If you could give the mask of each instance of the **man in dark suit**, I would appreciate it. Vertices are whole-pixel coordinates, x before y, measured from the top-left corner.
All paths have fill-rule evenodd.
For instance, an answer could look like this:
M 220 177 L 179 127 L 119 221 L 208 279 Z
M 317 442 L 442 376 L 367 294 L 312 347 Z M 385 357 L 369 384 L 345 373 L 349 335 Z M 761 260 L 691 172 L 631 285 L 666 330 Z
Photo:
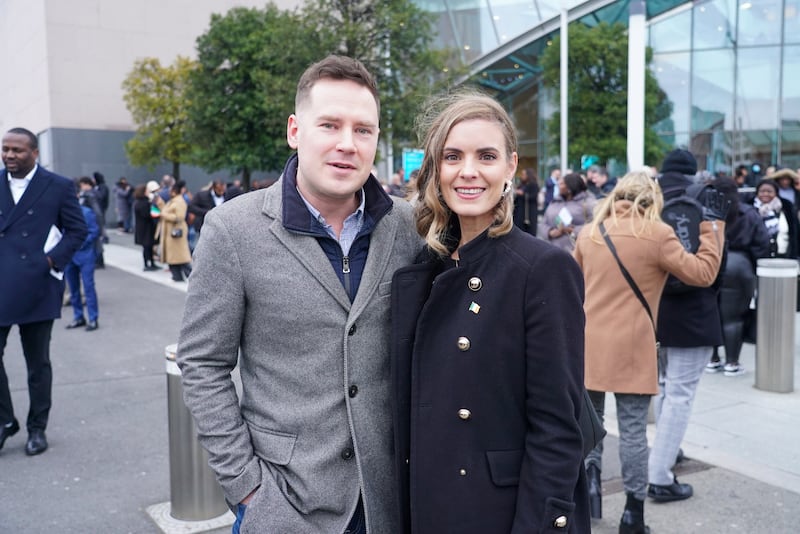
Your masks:
M 38 140 L 34 133 L 22 128 L 13 128 L 2 137 L 2 160 L 5 168 L 0 173 L 0 290 L 0 449 L 8 438 L 19 431 L 19 424 L 14 415 L 7 377 L 2 362 L 2 354 L 12 325 L 18 325 L 27 368 L 30 405 L 27 420 L 28 439 L 25 450 L 30 456 L 44 452 L 48 446 L 45 433 L 51 402 L 52 373 L 49 354 L 50 339 L 54 319 L 59 317 L 64 289 L 63 270 L 87 236 L 87 227 L 80 209 L 73 181 L 55 174 L 37 166 Z
M 189 213 L 194 214 L 194 219 L 193 226 L 199 235 L 207 212 L 221 204 L 227 199 L 225 182 L 221 179 L 217 179 L 212 182 L 211 187 L 200 191 L 196 193 L 189 204 L 188 209 Z

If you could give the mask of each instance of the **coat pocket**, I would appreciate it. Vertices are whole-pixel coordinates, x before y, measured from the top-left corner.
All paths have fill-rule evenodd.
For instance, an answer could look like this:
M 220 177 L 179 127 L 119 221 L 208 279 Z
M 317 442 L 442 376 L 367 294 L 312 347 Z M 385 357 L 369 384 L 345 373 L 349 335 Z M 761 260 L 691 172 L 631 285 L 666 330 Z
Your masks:
M 248 423 L 255 454 L 264 460 L 273 464 L 285 466 L 290 462 L 295 444 L 297 439 L 297 435 L 262 428 L 255 426 L 251 423 Z
M 518 485 L 523 453 L 522 449 L 512 450 L 486 451 L 486 455 L 489 467 L 491 479 L 494 484 L 501 487 Z

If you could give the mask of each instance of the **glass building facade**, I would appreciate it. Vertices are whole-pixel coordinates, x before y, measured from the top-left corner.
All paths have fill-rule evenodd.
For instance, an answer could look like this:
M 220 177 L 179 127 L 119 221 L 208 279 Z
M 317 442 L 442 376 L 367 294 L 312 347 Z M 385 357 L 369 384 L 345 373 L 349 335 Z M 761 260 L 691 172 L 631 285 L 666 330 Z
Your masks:
M 800 0 L 711 0 L 701 1 L 647 0 L 646 4 L 647 44 L 653 51 L 651 70 L 672 104 L 672 114 L 655 125 L 656 131 L 670 146 L 687 148 L 696 155 L 701 169 L 727 173 L 740 164 L 778 165 L 800 169 Z M 567 7 L 569 24 L 628 23 L 629 0 L 606 1 L 512 0 L 422 0 L 415 2 L 436 17 L 438 46 L 458 49 L 473 79 L 494 95 L 512 113 L 520 135 L 520 167 L 535 167 L 541 176 L 549 166 L 559 164 L 559 154 L 549 150 L 545 123 L 559 106 L 552 93 L 543 86 L 538 61 L 542 52 L 558 33 L 561 6 Z

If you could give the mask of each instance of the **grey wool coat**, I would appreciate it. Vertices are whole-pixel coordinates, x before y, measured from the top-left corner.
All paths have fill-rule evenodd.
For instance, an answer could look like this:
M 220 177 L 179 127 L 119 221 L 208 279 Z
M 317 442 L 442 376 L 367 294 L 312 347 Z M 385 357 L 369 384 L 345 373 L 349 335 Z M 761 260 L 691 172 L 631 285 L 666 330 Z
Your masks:
M 284 176 L 272 187 L 238 197 L 208 212 L 194 257 L 177 358 L 182 374 L 185 400 L 196 421 L 200 438 L 230 506 L 236 505 L 258 486 L 241 524 L 242 533 L 330 534 L 343 532 L 362 494 L 369 534 L 399 533 L 399 507 L 395 480 L 390 388 L 389 329 L 391 282 L 394 271 L 410 263 L 421 242 L 413 229 L 411 207 L 399 199 L 375 226 L 358 292 L 352 304 L 316 237 L 288 230 L 282 225 Z M 241 405 L 229 375 L 239 361 L 243 390 Z

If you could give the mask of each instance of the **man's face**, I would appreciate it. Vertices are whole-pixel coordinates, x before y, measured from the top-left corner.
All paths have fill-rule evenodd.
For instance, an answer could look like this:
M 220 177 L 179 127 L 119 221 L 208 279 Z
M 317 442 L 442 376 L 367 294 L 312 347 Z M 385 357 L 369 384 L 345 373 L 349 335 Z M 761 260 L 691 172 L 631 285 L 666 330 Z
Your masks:
M 4 165 L 12 177 L 23 177 L 32 170 L 35 165 L 39 154 L 38 150 L 31 147 L 29 138 L 25 134 L 6 133 L 2 139 L 2 160 Z
M 89 191 L 93 189 L 92 185 L 84 182 L 80 182 L 79 185 L 79 189 L 82 193 L 83 192 Z
M 367 179 L 373 166 L 379 133 L 377 104 L 370 90 L 350 80 L 321 79 L 311 88 L 308 97 L 288 119 L 287 138 L 289 146 L 298 152 L 297 184 L 300 191 L 313 205 L 335 204 L 352 201 Z
M 223 196 L 225 192 L 226 188 L 225 184 L 218 183 L 213 185 L 213 190 L 216 196 Z

